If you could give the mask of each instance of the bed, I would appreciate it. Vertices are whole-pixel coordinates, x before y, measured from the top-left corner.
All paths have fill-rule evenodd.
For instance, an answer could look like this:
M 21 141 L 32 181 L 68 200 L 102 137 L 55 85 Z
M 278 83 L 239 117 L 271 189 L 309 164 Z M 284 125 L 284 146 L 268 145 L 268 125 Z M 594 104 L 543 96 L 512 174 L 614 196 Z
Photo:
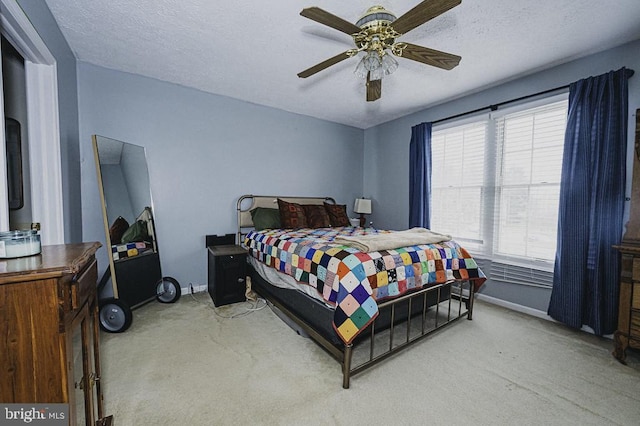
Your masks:
M 474 294 L 487 279 L 468 252 L 453 240 L 434 238 L 424 240 L 426 230 L 416 229 L 398 232 L 368 228 L 353 227 L 342 218 L 329 215 L 328 227 L 326 219 L 314 220 L 312 215 L 325 209 L 329 212 L 346 212 L 345 206 L 339 205 L 331 197 L 290 197 L 243 195 L 237 202 L 237 242 L 248 250 L 249 274 L 252 289 L 266 299 L 278 315 L 301 335 L 312 338 L 333 356 L 342 366 L 344 388 L 349 388 L 351 376 L 365 370 L 462 318 L 472 319 Z M 404 236 L 403 241 L 430 241 L 398 247 L 379 249 L 378 241 Z M 277 223 L 278 214 L 293 217 L 293 222 Z

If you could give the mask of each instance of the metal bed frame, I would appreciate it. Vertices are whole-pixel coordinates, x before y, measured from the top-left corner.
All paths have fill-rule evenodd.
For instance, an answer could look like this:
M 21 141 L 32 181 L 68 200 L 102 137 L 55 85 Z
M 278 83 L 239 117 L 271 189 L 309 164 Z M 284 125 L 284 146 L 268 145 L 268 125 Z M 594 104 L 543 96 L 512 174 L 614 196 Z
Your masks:
M 358 343 L 336 345 L 276 299 L 267 295 L 262 295 L 296 324 L 340 363 L 343 375 L 342 387 L 349 389 L 351 377 L 371 367 L 450 325 L 459 319 L 466 316 L 468 320 L 472 319 L 475 291 L 472 281 L 452 281 L 447 282 L 418 290 L 378 304 L 379 311 L 390 309 L 390 322 L 387 328 L 379 333 L 376 328 L 379 317 L 374 320 L 362 334 L 370 336 L 358 340 Z M 250 210 L 256 207 L 277 207 L 277 197 L 290 202 L 298 202 L 310 204 L 321 204 L 326 201 L 336 203 L 332 198 L 302 197 L 283 197 L 244 195 L 237 202 L 238 222 L 238 244 L 242 243 L 245 234 L 244 229 L 252 226 Z M 364 347 L 368 341 L 368 355 L 365 360 L 359 363 L 353 363 L 354 351 L 356 347 Z M 407 301 L 406 321 L 397 324 L 397 307 Z M 406 332 L 403 339 L 396 339 L 396 330 L 405 323 Z M 428 296 L 436 294 L 438 303 L 430 306 L 427 302 Z M 421 303 L 422 307 L 417 316 L 413 303 Z M 419 320 L 417 333 L 412 333 L 412 324 Z M 433 312 L 433 324 L 427 326 L 429 313 Z M 375 350 L 387 340 L 382 352 Z M 251 200 L 251 206 L 246 207 L 246 200 Z M 382 334 L 387 334 L 388 339 L 383 337 Z

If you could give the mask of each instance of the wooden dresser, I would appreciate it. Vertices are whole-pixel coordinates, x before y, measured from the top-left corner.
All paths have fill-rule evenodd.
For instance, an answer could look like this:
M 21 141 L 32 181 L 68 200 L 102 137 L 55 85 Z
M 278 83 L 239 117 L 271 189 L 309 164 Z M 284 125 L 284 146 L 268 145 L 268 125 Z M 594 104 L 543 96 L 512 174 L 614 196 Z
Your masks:
M 42 246 L 42 254 L 21 258 L 0 260 L 0 327 L 2 334 L 0 345 L 0 400 L 4 403 L 69 403 L 69 425 L 107 425 L 111 423 L 112 417 L 105 418 L 100 383 L 99 334 L 97 299 L 97 266 L 95 254 L 101 243 L 81 243 L 64 245 Z
M 629 220 L 626 226 L 626 231 L 621 244 L 615 247 L 621 254 L 621 270 L 618 321 L 618 328 L 614 334 L 614 348 L 613 355 L 620 361 L 624 363 L 626 356 L 626 351 L 628 347 L 640 349 L 640 109 L 636 109 L 635 152 L 632 175 L 632 185 Z
M 620 361 L 624 363 L 626 356 L 626 351 L 628 347 L 640 349 L 640 246 L 625 245 L 615 246 L 621 252 L 621 271 L 619 305 L 618 320 L 618 327 L 614 335 L 614 348 L 613 355 Z

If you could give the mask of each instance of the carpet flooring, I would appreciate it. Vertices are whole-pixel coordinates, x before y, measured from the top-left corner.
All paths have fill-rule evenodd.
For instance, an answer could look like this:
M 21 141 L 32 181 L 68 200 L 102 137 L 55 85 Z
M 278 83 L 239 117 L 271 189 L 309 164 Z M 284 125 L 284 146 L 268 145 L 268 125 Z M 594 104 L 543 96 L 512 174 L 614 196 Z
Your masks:
M 269 309 L 248 311 L 245 303 L 214 308 L 207 293 L 186 294 L 175 304 L 151 303 L 135 310 L 133 324 L 124 334 L 101 334 L 102 382 L 106 413 L 114 415 L 115 424 L 122 425 L 425 425 L 640 425 L 640 355 L 629 350 L 627 367 L 611 357 L 612 342 L 547 321 L 477 301 L 472 322 L 464 319 L 403 352 L 352 378 L 350 390 L 342 389 L 340 365 L 311 339 L 300 337 Z

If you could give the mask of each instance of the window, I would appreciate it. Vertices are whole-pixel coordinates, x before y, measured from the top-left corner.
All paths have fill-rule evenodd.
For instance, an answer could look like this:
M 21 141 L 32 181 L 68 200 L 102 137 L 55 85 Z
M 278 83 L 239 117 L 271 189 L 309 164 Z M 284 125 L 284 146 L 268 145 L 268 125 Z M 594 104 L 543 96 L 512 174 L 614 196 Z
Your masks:
M 432 136 L 432 168 L 431 227 L 436 231 L 450 234 L 477 257 L 487 259 L 500 265 L 500 274 L 522 268 L 552 271 L 555 255 L 561 169 L 568 101 L 566 94 L 542 104 L 524 106 L 494 113 L 467 122 L 435 127 Z
M 507 115 L 496 121 L 496 141 L 501 151 L 498 157 L 498 175 L 496 179 L 496 202 L 494 254 L 501 256 L 507 256 L 553 262 L 555 255 L 560 182 L 567 109 L 567 101 L 560 101 L 552 104 Z
M 434 131 L 432 135 L 432 188 L 431 227 L 436 231 L 451 234 L 468 249 L 480 250 L 483 240 L 482 224 L 485 189 L 485 148 L 487 136 L 487 123 L 483 121 L 455 127 L 441 131 Z

